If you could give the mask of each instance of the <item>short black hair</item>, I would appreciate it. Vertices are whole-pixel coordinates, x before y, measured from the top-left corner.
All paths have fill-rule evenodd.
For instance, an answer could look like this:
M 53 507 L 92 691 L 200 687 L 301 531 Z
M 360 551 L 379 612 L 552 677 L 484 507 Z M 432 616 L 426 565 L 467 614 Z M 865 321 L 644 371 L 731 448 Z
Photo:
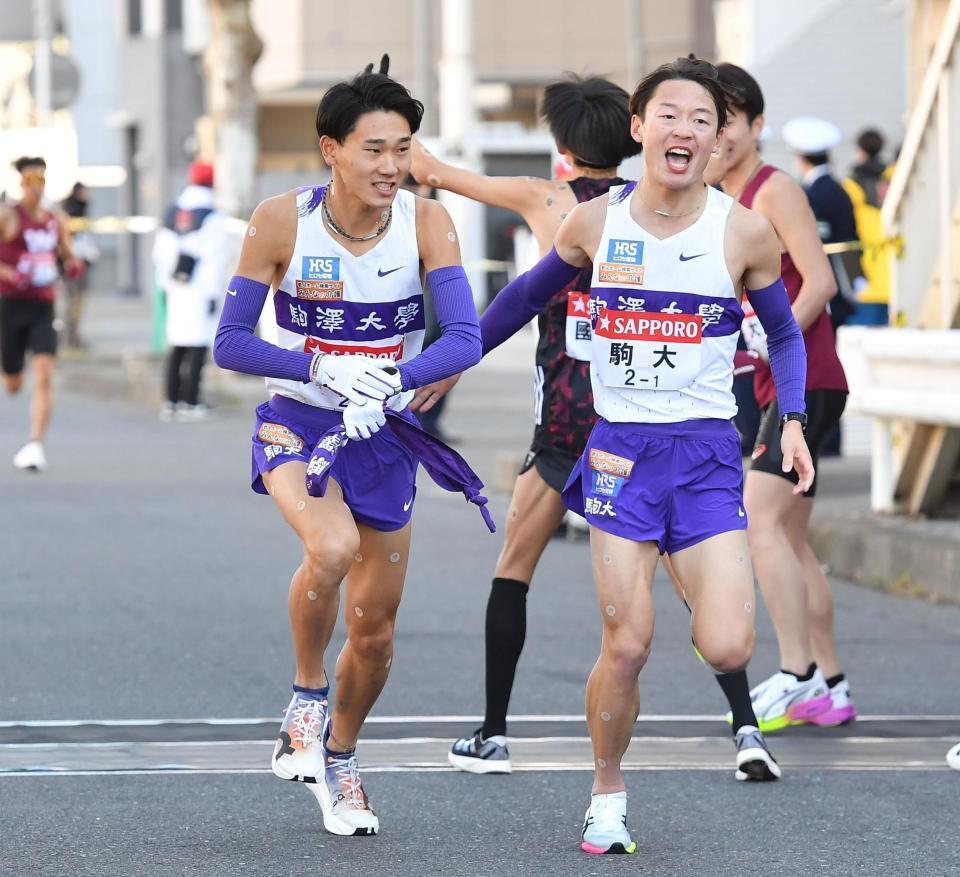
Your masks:
M 689 56 L 661 65 L 641 80 L 630 99 L 629 107 L 632 114 L 642 117 L 648 103 L 656 89 L 663 82 L 673 80 L 689 80 L 702 86 L 709 94 L 715 104 L 718 120 L 718 130 L 726 126 L 727 104 L 736 104 L 740 98 L 739 93 L 720 81 L 716 67 L 709 62 L 696 58 L 691 52 Z
M 742 111 L 746 115 L 749 125 L 764 112 L 765 104 L 763 94 L 757 81 L 744 69 L 731 63 L 724 62 L 716 66 L 721 83 L 736 92 L 739 96 L 737 101 L 730 100 L 729 106 L 736 110 Z
M 829 164 L 829 155 L 825 152 L 818 152 L 816 153 L 802 153 L 800 154 L 803 159 L 814 167 Z
M 885 141 L 883 136 L 877 129 L 866 129 L 860 133 L 857 139 L 857 144 L 860 149 L 870 157 L 875 159 L 883 149 Z
M 579 166 L 595 169 L 615 168 L 626 158 L 641 151 L 642 146 L 630 136 L 629 94 L 619 86 L 601 77 L 580 77 L 572 73 L 565 73 L 563 79 L 547 85 L 541 104 L 541 112 L 559 148 L 570 151 Z
M 18 172 L 21 173 L 28 167 L 38 167 L 45 170 L 47 166 L 45 161 L 42 157 L 36 156 L 32 157 L 26 156 L 22 156 L 15 161 L 13 165 Z
M 354 129 L 360 116 L 366 113 L 380 111 L 398 113 L 406 119 L 413 135 L 419 128 L 424 111 L 423 104 L 412 97 L 404 86 L 387 75 L 389 67 L 389 57 L 385 54 L 381 60 L 379 72 L 374 73 L 371 65 L 349 82 L 341 82 L 330 88 L 324 95 L 319 104 L 316 115 L 316 129 L 319 136 L 329 136 L 341 144 Z

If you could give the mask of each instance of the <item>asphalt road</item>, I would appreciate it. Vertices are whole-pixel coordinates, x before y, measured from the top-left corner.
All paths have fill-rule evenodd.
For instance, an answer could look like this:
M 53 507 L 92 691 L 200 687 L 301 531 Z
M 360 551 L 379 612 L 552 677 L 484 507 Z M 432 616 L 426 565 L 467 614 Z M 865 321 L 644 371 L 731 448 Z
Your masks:
M 956 683 L 960 610 L 835 582 L 841 652 L 860 714 L 875 718 L 836 732 L 799 728 L 771 742 L 786 768 L 782 782 L 761 788 L 735 784 L 719 689 L 690 650 L 686 615 L 665 579 L 657 581 L 657 642 L 641 681 L 643 715 L 660 719 L 638 723 L 632 757 L 630 822 L 641 854 L 597 861 L 578 852 L 578 829 L 590 787 L 581 716 L 584 681 L 596 655 L 600 630 L 586 543 L 554 540 L 530 591 L 527 647 L 518 674 L 512 712 L 532 719 L 513 723 L 517 762 L 524 768 L 509 778 L 478 778 L 444 771 L 445 741 L 473 727 L 481 706 L 483 609 L 501 537 L 488 535 L 475 509 L 420 477 L 409 580 L 400 614 L 393 672 L 370 727 L 368 790 L 381 816 L 384 831 L 377 839 L 337 839 L 324 834 L 311 796 L 266 774 L 273 723 L 287 702 L 292 666 L 284 598 L 298 549 L 268 500 L 248 490 L 250 407 L 223 407 L 209 424 L 160 425 L 151 406 L 72 390 L 62 392 L 47 447 L 51 468 L 41 476 L 17 472 L 7 462 L 23 441 L 26 398 L 0 402 L 0 874 L 357 874 L 422 875 L 551 874 L 960 874 L 960 777 L 942 762 L 950 740 L 960 738 L 960 690 Z M 513 369 L 468 374 L 453 397 L 446 427 L 487 481 L 498 450 L 520 450 L 529 436 L 528 378 Z M 775 641 L 763 613 L 751 676 L 760 679 L 776 667 Z M 492 504 L 499 523 L 507 498 L 496 495 Z

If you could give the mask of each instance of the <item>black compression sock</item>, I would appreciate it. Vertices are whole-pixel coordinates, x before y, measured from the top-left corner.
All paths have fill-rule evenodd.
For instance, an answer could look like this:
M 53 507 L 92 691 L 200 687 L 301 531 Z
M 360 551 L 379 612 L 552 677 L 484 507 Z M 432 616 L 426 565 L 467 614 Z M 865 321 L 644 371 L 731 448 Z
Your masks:
M 751 703 L 749 686 L 745 669 L 729 673 L 720 673 L 716 674 L 717 681 L 724 693 L 732 712 L 732 727 L 735 734 L 745 724 L 758 728 L 757 720 Z
M 526 623 L 526 598 L 529 587 L 527 583 L 507 578 L 494 578 L 487 607 L 485 630 L 486 662 L 486 713 L 481 732 L 484 739 L 497 735 L 506 735 L 506 715 L 513 684 L 516 667 L 525 641 Z
M 845 680 L 845 674 L 841 673 L 836 674 L 836 675 L 829 677 L 826 681 L 827 687 L 833 689 L 836 685 Z
M 817 669 L 816 663 L 811 663 L 808 668 L 805 674 L 796 674 L 781 668 L 781 672 L 792 675 L 800 682 L 810 681 Z

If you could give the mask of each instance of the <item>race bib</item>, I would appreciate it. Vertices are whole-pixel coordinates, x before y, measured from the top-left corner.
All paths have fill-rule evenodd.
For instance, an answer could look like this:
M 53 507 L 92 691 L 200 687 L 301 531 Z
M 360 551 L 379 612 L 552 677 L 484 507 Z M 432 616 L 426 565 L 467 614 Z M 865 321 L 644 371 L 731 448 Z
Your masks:
M 568 291 L 565 337 L 566 355 L 576 360 L 583 361 L 591 361 L 591 344 L 592 334 L 589 310 L 589 294 L 577 291 Z
M 694 383 L 700 372 L 703 317 L 699 315 L 641 312 L 613 311 L 604 308 L 599 311 L 594 332 L 592 360 L 605 387 L 657 390 L 680 390 Z
M 56 252 L 27 252 L 20 255 L 16 270 L 30 278 L 31 285 L 37 287 L 44 287 L 52 285 L 57 279 L 58 275 L 57 269 Z

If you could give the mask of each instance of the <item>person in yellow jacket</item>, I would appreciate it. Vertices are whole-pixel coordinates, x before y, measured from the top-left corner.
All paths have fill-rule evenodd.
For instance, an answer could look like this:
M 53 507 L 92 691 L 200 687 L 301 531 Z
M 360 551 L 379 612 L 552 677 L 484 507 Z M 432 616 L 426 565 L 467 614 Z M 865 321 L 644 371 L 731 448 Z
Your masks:
M 863 247 L 861 266 L 866 283 L 857 290 L 857 311 L 849 321 L 853 324 L 884 325 L 888 324 L 888 305 L 890 289 L 890 251 L 886 248 L 880 209 L 889 184 L 890 170 L 879 158 L 884 145 L 883 135 L 875 129 L 866 129 L 857 138 L 858 162 L 851 170 L 851 174 L 842 184 L 853 204 L 857 233 Z

